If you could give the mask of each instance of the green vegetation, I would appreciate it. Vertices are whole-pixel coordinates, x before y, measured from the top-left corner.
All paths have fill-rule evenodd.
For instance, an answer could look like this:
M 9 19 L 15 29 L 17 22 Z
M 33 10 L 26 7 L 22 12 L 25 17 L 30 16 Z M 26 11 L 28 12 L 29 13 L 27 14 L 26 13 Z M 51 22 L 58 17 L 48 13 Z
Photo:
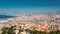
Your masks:
M 29 30 L 31 34 L 48 34 L 45 32 L 40 31 L 32 30 L 34 31 Z
M 5 28 L 1 29 L 3 30 L 2 34 L 14 34 L 14 28 L 12 27 L 10 28 Z
M 60 31 L 59 30 L 50 32 L 51 33 L 47 33 L 42 31 L 31 30 L 33 31 L 29 30 L 31 34 L 60 34 Z
M 59 30 L 50 32 L 51 33 L 47 33 L 43 31 L 38 31 L 34 30 L 30 30 L 28 31 L 32 34 L 60 34 L 60 31 Z M 14 34 L 14 29 L 15 31 L 14 27 L 10 27 L 12 28 L 3 28 L 2 31 L 3 31 L 2 34 Z M 24 30 L 19 30 L 19 33 L 18 34 L 22 32 Z

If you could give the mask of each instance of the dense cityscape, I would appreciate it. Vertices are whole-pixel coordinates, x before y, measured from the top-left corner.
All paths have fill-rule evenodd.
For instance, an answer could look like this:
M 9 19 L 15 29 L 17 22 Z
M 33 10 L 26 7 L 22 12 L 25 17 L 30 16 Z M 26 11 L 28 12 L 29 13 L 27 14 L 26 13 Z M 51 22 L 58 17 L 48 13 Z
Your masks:
M 0 34 L 60 34 L 60 0 L 0 0 Z
M 0 19 L 0 34 L 53 34 L 57 34 L 57 31 L 59 31 L 58 34 L 60 34 L 60 14 L 51 15 L 47 15 L 43 14 L 44 15 L 40 14 L 42 15 L 29 15 L 25 16 L 27 15 L 23 16 L 19 16 L 15 18 L 10 18 L 3 20 Z M 53 33 L 54 31 L 56 33 Z M 41 33 L 41 32 L 42 32 L 43 33 Z M 51 33 L 51 32 L 52 32 L 52 33 Z

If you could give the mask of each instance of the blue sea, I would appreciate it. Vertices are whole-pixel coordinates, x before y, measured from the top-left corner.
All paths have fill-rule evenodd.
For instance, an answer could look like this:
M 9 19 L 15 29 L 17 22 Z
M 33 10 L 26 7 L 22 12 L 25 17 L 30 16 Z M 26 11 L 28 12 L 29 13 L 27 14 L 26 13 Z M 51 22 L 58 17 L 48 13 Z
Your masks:
M 50 15 L 55 14 L 60 14 L 60 7 L 24 7 L 22 8 L 1 8 L 0 11 L 0 19 L 4 19 L 11 18 L 15 18 L 18 14 L 18 16 L 28 14 L 28 13 L 35 14 L 45 14 L 49 15 L 52 14 Z M 3 14 L 3 15 L 2 16 L 2 14 Z M 7 14 L 8 14 L 8 15 L 7 16 Z M 14 16 L 11 16 L 12 15 Z
M 18 16 L 14 16 L 4 15 L 0 15 L 0 19 L 3 19 L 14 18 Z

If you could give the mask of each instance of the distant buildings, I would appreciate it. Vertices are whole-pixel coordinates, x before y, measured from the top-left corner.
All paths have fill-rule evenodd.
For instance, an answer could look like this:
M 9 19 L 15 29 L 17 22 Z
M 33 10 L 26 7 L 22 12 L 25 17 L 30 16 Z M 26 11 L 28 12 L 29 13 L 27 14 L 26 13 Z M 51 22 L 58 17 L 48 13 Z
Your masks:
M 57 30 L 57 29 L 60 30 L 60 19 L 58 19 L 58 18 L 60 18 L 59 15 L 55 15 L 51 17 L 47 15 L 41 15 L 41 16 L 40 15 L 34 15 L 34 16 L 31 16 L 31 14 L 28 15 L 27 17 L 24 16 L 24 17 L 16 17 L 16 18 L 10 18 L 10 19 L 6 19 L 6 20 L 0 20 L 0 29 L 3 28 L 3 26 L 6 27 L 10 28 L 12 25 L 13 27 L 16 26 L 15 28 L 19 29 L 19 28 L 22 28 L 22 29 L 34 30 L 34 29 L 38 31 L 46 31 L 46 32 L 49 32 L 53 30 Z M 30 16 L 29 18 L 28 16 Z M 56 18 L 57 18 L 57 19 Z

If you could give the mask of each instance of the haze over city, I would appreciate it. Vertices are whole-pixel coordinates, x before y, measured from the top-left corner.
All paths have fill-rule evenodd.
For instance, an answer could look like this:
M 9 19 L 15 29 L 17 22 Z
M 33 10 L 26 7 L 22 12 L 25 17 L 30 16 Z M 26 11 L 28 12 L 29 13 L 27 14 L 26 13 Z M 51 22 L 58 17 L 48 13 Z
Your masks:
M 41 14 L 46 13 L 44 14 L 51 13 L 59 13 L 60 11 L 60 4 L 59 0 L 0 0 L 0 14 L 7 15 L 18 15 L 22 13 L 22 14 L 25 13 L 40 14 L 43 13 Z
M 60 0 L 0 0 L 0 34 L 60 34 Z

